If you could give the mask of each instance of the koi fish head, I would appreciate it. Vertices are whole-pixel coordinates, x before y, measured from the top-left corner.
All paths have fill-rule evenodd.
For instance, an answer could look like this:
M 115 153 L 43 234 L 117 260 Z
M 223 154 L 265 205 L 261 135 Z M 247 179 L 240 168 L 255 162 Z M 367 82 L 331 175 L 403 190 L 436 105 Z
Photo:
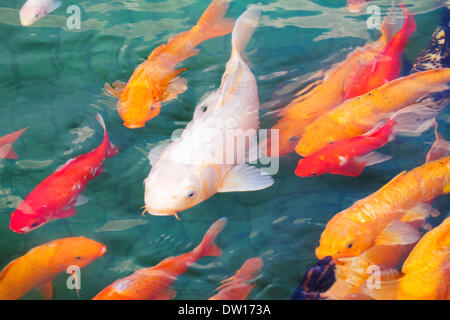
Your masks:
M 314 157 L 305 157 L 307 158 L 300 159 L 296 168 L 295 173 L 297 176 L 304 177 L 308 177 L 322 175 L 326 173 L 327 173 L 325 162 L 321 160 Z
M 123 120 L 125 127 L 132 129 L 144 127 L 146 122 L 157 116 L 160 112 L 161 106 L 157 94 L 154 94 L 152 90 L 147 87 L 141 86 L 132 87 L 122 95 L 120 100 L 117 106 L 119 114 Z
M 319 259 L 323 259 L 328 256 L 331 256 L 335 261 L 340 258 L 351 257 L 358 256 L 372 246 L 372 238 L 366 235 L 367 231 L 361 224 L 349 219 L 332 219 L 328 224 L 321 236 L 319 247 L 316 248 L 316 255 Z
M 203 183 L 192 171 L 188 166 L 178 163 L 176 164 L 165 163 L 153 167 L 148 177 L 144 180 L 145 192 L 145 211 L 153 215 L 162 216 L 176 215 L 178 212 L 186 210 L 204 200 L 202 191 Z
M 15 232 L 20 233 L 27 233 L 40 227 L 48 222 L 44 215 L 37 212 L 25 203 L 23 201 L 15 211 L 11 213 L 10 218 L 10 229 Z
M 46 7 L 35 2 L 31 2 L 27 1 L 21 9 L 19 14 L 20 16 L 20 21 L 23 26 L 29 26 L 33 24 L 48 14 Z
M 65 241 L 58 242 L 57 252 L 55 252 L 54 256 L 59 258 L 58 259 L 59 264 L 69 265 L 75 265 L 81 268 L 87 265 L 94 260 L 104 255 L 107 250 L 106 246 L 96 241 L 83 237 L 72 237 L 74 238 L 69 238 L 61 239 Z

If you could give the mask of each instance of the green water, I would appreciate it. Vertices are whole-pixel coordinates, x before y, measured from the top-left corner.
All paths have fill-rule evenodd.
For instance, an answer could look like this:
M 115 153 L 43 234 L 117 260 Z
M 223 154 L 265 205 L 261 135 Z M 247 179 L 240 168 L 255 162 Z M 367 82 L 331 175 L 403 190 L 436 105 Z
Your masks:
M 220 281 L 234 273 L 249 257 L 261 256 L 266 264 L 249 299 L 289 299 L 304 271 L 315 262 L 314 251 L 324 226 L 333 215 L 359 199 L 375 191 L 401 171 L 421 165 L 434 138 L 432 129 L 418 138 L 400 137 L 380 151 L 394 155 L 394 160 L 368 169 L 357 178 L 328 175 L 314 178 L 301 179 L 293 174 L 298 158 L 295 154 L 282 159 L 272 188 L 257 192 L 218 194 L 207 201 L 181 214 L 181 223 L 170 217 L 140 216 L 144 193 L 142 182 L 150 170 L 147 154 L 159 141 L 168 139 L 175 129 L 184 127 L 191 119 L 196 104 L 208 92 L 218 87 L 230 52 L 230 35 L 210 40 L 200 45 L 200 54 L 184 62 L 189 89 L 176 100 L 165 105 L 163 111 L 144 128 L 135 130 L 125 128 L 115 109 L 115 101 L 102 93 L 103 83 L 118 80 L 127 81 L 134 69 L 153 49 L 172 36 L 193 26 L 209 3 L 205 0 L 131 1 L 66 1 L 59 9 L 30 27 L 21 27 L 17 13 L 24 1 L 0 0 L 0 136 L 28 126 L 28 130 L 14 146 L 20 160 L 0 160 L 0 268 L 36 246 L 57 238 L 83 236 L 102 242 L 109 248 L 106 255 L 82 269 L 80 299 L 89 299 L 115 280 L 128 275 L 136 269 L 155 265 L 166 257 L 190 251 L 200 242 L 208 226 L 225 215 L 230 221 L 217 240 L 224 254 L 217 258 L 203 258 L 173 283 L 179 299 L 205 299 L 213 295 Z M 347 13 L 344 1 L 306 0 L 253 1 L 233 0 L 227 16 L 237 18 L 250 3 L 261 3 L 264 10 L 261 22 L 248 47 L 253 72 L 257 78 L 261 103 L 283 105 L 301 85 L 301 77 L 343 60 L 354 48 L 379 37 L 379 31 L 367 30 L 365 13 L 358 15 Z M 93 116 L 99 111 L 103 115 L 112 141 L 120 147 L 120 154 L 105 161 L 105 172 L 89 183 L 84 193 L 90 200 L 88 204 L 78 207 L 78 214 L 66 219 L 56 220 L 24 236 L 9 230 L 9 215 L 33 188 L 68 159 L 92 150 L 102 142 L 103 132 Z M 410 39 L 404 55 L 404 73 L 426 45 L 439 20 L 439 13 L 431 1 L 405 1 L 416 14 L 417 30 Z M 79 4 L 82 13 L 80 30 L 69 30 L 66 26 L 68 4 Z M 55 299 L 78 299 L 76 293 L 66 288 L 66 273 L 55 278 Z M 444 214 L 430 222 L 435 226 L 446 216 L 449 208 L 448 198 L 440 197 L 433 204 Z M 109 232 L 107 222 L 132 219 L 135 226 Z M 448 110 L 439 116 L 440 132 L 445 138 L 450 139 Z M 386 13 L 390 1 L 374 1 Z M 31 292 L 24 298 L 40 298 L 37 293 Z M 263 118 L 262 127 L 271 122 Z

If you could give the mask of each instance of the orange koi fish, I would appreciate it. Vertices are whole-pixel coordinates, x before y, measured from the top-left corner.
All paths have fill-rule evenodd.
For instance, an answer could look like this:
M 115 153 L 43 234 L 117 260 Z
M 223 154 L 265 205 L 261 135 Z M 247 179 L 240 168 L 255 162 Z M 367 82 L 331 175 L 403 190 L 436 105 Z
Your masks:
M 339 141 L 329 144 L 323 148 L 304 158 L 299 160 L 298 165 L 295 171 L 296 175 L 303 177 L 315 176 L 327 173 L 343 175 L 354 177 L 360 175 L 366 167 L 386 161 L 393 157 L 385 155 L 372 151 L 384 146 L 395 138 L 396 134 L 401 133 L 413 134 L 416 135 L 425 131 L 431 126 L 438 111 L 419 104 L 408 107 L 398 111 L 384 124 L 380 125 L 363 135 Z
M 27 129 L 28 128 L 24 128 L 20 130 L 6 135 L 2 137 L 0 137 L 0 159 L 18 159 L 18 156 L 13 149 L 12 145 Z
M 281 118 L 272 128 L 279 130 L 279 155 L 283 156 L 293 151 L 307 126 L 322 114 L 331 110 L 346 100 L 360 94 L 365 93 L 384 84 L 388 81 L 399 77 L 400 63 L 399 59 L 404 49 L 404 45 L 415 28 L 414 16 L 404 9 L 404 21 L 396 21 L 393 12 L 385 19 L 381 27 L 382 36 L 377 42 L 366 44 L 363 48 L 358 48 L 348 55 L 345 61 L 325 73 L 323 79 L 315 82 L 298 92 L 295 99 L 278 113 Z M 400 23 L 403 23 L 403 28 L 396 33 Z M 267 154 L 272 154 L 268 148 Z M 270 140 L 266 145 L 271 146 Z
M 115 156 L 119 150 L 115 145 L 111 143 L 106 128 L 104 121 L 100 114 L 96 114 L 96 118 L 103 128 L 104 132 L 103 141 L 97 148 L 87 153 L 71 159 L 65 164 L 58 168 L 55 172 L 45 179 L 35 188 L 29 193 L 10 216 L 10 229 L 15 232 L 20 233 L 27 233 L 42 226 L 52 220 L 69 217 L 75 215 L 77 211 L 74 207 L 83 204 L 88 200 L 81 195 L 90 180 L 97 177 L 103 173 L 103 164 L 106 158 Z
M 220 256 L 222 252 L 220 248 L 215 244 L 214 240 L 227 224 L 227 218 L 221 218 L 212 225 L 207 232 L 201 243 L 192 251 L 176 257 L 170 257 L 165 259 L 155 266 L 138 270 L 129 276 L 117 280 L 96 295 L 92 300 L 168 300 L 172 299 L 176 296 L 176 292 L 170 286 L 176 279 L 180 275 L 187 271 L 189 266 L 201 258 L 207 256 Z
M 255 257 L 257 258 L 252 258 L 246 261 L 241 268 L 237 271 L 235 275 L 222 281 L 221 284 L 217 289 L 218 293 L 217 293 L 208 300 L 245 300 L 251 291 L 257 284 L 248 282 L 252 280 L 258 276 L 262 269 L 264 264 L 262 259 Z
M 448 217 L 437 227 L 425 234 L 421 240 L 416 245 L 403 264 L 402 273 L 398 279 L 391 281 L 381 281 L 379 290 L 378 288 L 370 289 L 366 287 L 363 290 L 364 293 L 376 299 L 417 300 L 450 300 L 450 217 Z
M 107 249 L 105 245 L 90 239 L 82 237 L 71 237 L 52 241 L 34 248 L 24 255 L 9 263 L 0 273 L 0 300 L 15 300 L 20 298 L 34 288 L 39 288 L 45 299 L 51 299 L 53 294 L 52 280 L 61 272 L 66 272 L 69 266 L 76 266 L 82 268 L 89 264 L 94 260 L 104 255 Z
M 348 11 L 355 13 L 360 13 L 362 9 L 363 5 L 371 1 L 372 0 L 347 0 L 347 5 Z
M 392 81 L 384 85 L 356 98 L 347 101 L 327 113 L 320 116 L 316 119 L 306 128 L 302 137 L 295 149 L 298 154 L 305 157 L 321 149 L 330 143 L 358 136 L 364 134 L 372 129 L 381 121 L 391 116 L 391 113 L 416 103 L 419 99 L 432 93 L 446 90 L 450 81 L 450 68 L 442 68 L 415 73 Z M 430 106 L 430 110 L 437 108 L 438 110 L 444 106 L 437 105 L 431 101 L 426 100 L 421 103 Z
M 162 102 L 172 100 L 187 89 L 187 80 L 178 76 L 187 69 L 175 69 L 177 64 L 190 57 L 197 55 L 199 51 L 196 47 L 204 41 L 231 33 L 234 23 L 234 19 L 223 18 L 229 6 L 229 0 L 213 0 L 196 25 L 188 31 L 179 34 L 171 38 L 167 44 L 162 44 L 153 51 L 144 63 L 138 66 L 126 84 L 119 81 L 114 82 L 112 88 L 109 84 L 105 84 L 105 90 L 119 99 L 117 107 L 119 114 L 124 121 L 124 126 L 131 129 L 144 127 L 145 123 L 159 114 Z
M 420 236 L 415 228 L 401 221 L 406 212 L 410 209 L 430 201 L 440 195 L 450 193 L 450 157 L 427 163 L 408 172 L 404 171 L 397 176 L 379 190 L 363 199 L 358 201 L 349 208 L 338 213 L 330 220 L 321 236 L 320 245 L 316 249 L 316 255 L 320 260 L 329 255 L 335 260 L 341 258 L 358 256 L 376 245 L 407 245 L 416 242 Z

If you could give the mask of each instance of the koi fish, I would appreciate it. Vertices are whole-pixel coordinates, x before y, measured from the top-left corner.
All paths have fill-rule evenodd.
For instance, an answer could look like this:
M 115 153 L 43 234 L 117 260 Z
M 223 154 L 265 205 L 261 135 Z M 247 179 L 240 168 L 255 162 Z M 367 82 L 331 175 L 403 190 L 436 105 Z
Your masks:
M 414 14 L 407 11 L 405 3 L 399 3 L 399 7 L 403 10 L 404 22 L 402 29 L 394 35 L 383 49 L 375 58 L 371 63 L 364 65 L 351 75 L 349 79 L 349 83 L 345 92 L 344 100 L 362 95 L 398 77 L 401 71 L 401 57 L 409 38 L 416 29 L 416 24 L 414 18 Z M 393 20 L 393 16 L 388 16 L 388 21 Z
M 316 255 L 320 260 L 329 255 L 335 260 L 340 258 L 353 257 L 360 255 L 375 245 L 407 245 L 416 242 L 420 237 L 416 229 L 400 220 L 408 210 L 417 206 L 428 202 L 440 195 L 450 193 L 450 157 L 448 157 L 427 163 L 408 172 L 404 171 L 397 176 L 379 190 L 363 199 L 358 201 L 350 207 L 337 214 L 330 220 L 321 236 L 320 245 L 316 249 Z
M 188 209 L 204 201 L 218 192 L 230 192 L 259 190 L 271 186 L 274 182 L 272 178 L 258 169 L 244 163 L 246 155 L 251 146 L 245 144 L 245 152 L 235 152 L 235 144 L 226 136 L 230 134 L 238 141 L 245 141 L 249 131 L 255 133 L 259 127 L 259 103 L 256 79 L 244 61 L 245 48 L 253 33 L 259 19 L 260 11 L 258 7 L 252 6 L 242 14 L 236 23 L 232 36 L 232 54 L 227 64 L 220 88 L 212 93 L 196 107 L 193 118 L 180 137 L 171 143 L 158 145 L 148 154 L 152 167 L 148 177 L 144 180 L 145 192 L 145 212 L 159 216 L 173 215 L 178 219 L 177 213 Z
M 371 1 L 372 0 L 347 0 L 347 5 L 348 11 L 355 13 L 360 13 L 362 9 L 363 5 Z
M 315 119 L 306 129 L 301 139 L 295 149 L 298 154 L 305 157 L 321 149 L 330 143 L 358 136 L 363 134 L 369 131 L 373 128 L 381 121 L 389 117 L 391 113 L 416 103 L 420 99 L 434 92 L 438 92 L 446 90 L 450 81 L 450 67 L 441 69 L 429 70 L 412 74 L 389 82 L 382 86 L 356 98 L 348 100 L 339 106 Z M 444 107 L 444 103 L 436 104 L 437 109 Z M 424 101 L 424 105 L 432 102 Z
M 178 76 L 187 69 L 175 69 L 176 65 L 188 58 L 196 55 L 200 52 L 196 48 L 201 42 L 228 34 L 233 30 L 234 19 L 223 18 L 229 6 L 229 0 L 213 0 L 196 25 L 188 31 L 179 34 L 170 39 L 167 44 L 163 44 L 156 48 L 143 63 L 138 66 L 127 83 L 116 81 L 112 85 L 106 84 L 104 90 L 119 99 L 117 106 L 119 114 L 124 121 L 124 126 L 131 129 L 144 127 L 145 123 L 159 114 L 161 107 L 161 103 L 172 100 L 187 89 L 187 80 Z
M 450 217 L 444 220 L 440 225 L 427 233 L 420 240 L 409 255 L 403 264 L 402 273 L 396 280 L 386 281 L 388 280 L 381 281 L 379 290 L 378 288 L 371 289 L 364 287 L 363 292 L 373 298 L 387 300 L 387 299 L 406 300 L 450 300 Z
M 279 156 L 286 155 L 294 150 L 306 127 L 321 115 L 338 106 L 346 100 L 367 92 L 382 85 L 387 81 L 397 78 L 400 72 L 400 63 L 397 57 L 401 56 L 404 49 L 403 44 L 407 42 L 409 36 L 415 29 L 414 16 L 404 9 L 404 19 L 398 19 L 393 10 L 384 21 L 380 29 L 382 33 L 381 38 L 377 41 L 358 48 L 348 55 L 345 61 L 325 73 L 323 79 L 314 82 L 296 94 L 296 98 L 279 112 L 280 119 L 272 128 L 279 131 Z M 271 155 L 270 146 L 266 154 Z M 270 138 L 266 145 L 271 146 Z M 368 82 L 367 78 L 374 78 Z
M 215 239 L 227 224 L 227 218 L 221 218 L 212 225 L 207 232 L 201 243 L 192 251 L 176 257 L 170 257 L 165 259 L 155 266 L 138 270 L 129 276 L 117 280 L 108 286 L 95 296 L 92 300 L 168 300 L 172 299 L 176 296 L 176 292 L 171 288 L 171 284 L 175 281 L 177 277 L 187 271 L 188 267 L 203 257 L 208 256 L 220 256 L 222 252 L 220 248 L 214 243 Z
M 81 194 L 89 181 L 103 173 L 103 164 L 105 159 L 114 156 L 118 153 L 118 148 L 110 142 L 103 119 L 100 114 L 96 114 L 96 119 L 100 123 L 104 130 L 104 136 L 103 141 L 100 146 L 86 154 L 80 155 L 70 160 L 65 164 L 60 167 L 51 175 L 45 179 L 30 193 L 26 197 L 19 205 L 15 211 L 10 215 L 10 229 L 15 232 L 20 233 L 27 233 L 45 224 L 54 219 L 64 218 L 72 216 L 76 214 L 75 206 L 83 204 L 87 201 Z
M 207 300 L 245 300 L 251 291 L 257 284 L 248 282 L 252 280 L 258 276 L 262 269 L 264 264 L 262 259 L 258 258 L 253 258 L 246 261 L 242 267 L 237 271 L 235 275 L 222 281 L 222 285 L 217 288 L 218 293 Z
M 54 240 L 48 243 L 35 247 L 24 255 L 9 263 L 0 273 L 0 300 L 15 300 L 20 298 L 34 288 L 38 288 L 45 299 L 51 299 L 53 294 L 52 280 L 61 272 L 66 272 L 69 266 L 76 266 L 82 268 L 89 264 L 94 260 L 104 255 L 107 249 L 105 245 L 90 239 L 82 237 L 71 237 Z
M 33 24 L 58 8 L 62 4 L 62 0 L 27 0 L 20 10 L 19 14 L 20 18 L 20 21 L 23 26 L 29 26 Z
M 24 128 L 20 130 L 6 135 L 2 137 L 0 137 L 0 159 L 18 159 L 18 155 L 15 152 L 12 146 L 12 145 L 27 129 L 28 128 Z
M 296 175 L 303 177 L 315 176 L 327 173 L 343 175 L 354 177 L 360 175 L 366 167 L 386 161 L 393 157 L 372 151 L 384 146 L 395 138 L 396 134 L 401 133 L 412 134 L 417 135 L 427 130 L 431 127 L 438 110 L 419 104 L 399 110 L 385 124 L 381 124 L 365 134 L 357 137 L 346 139 L 332 143 L 304 158 L 299 160 L 298 165 L 295 171 Z

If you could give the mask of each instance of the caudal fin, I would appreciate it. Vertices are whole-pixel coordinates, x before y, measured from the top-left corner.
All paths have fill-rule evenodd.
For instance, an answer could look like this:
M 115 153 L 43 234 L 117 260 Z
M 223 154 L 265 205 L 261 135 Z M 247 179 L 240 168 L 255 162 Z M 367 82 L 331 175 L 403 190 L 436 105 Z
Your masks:
M 230 0 L 214 0 L 209 6 L 198 21 L 196 26 L 196 30 L 199 30 L 199 34 L 202 39 L 202 41 L 221 36 L 231 33 L 233 29 L 234 23 L 234 19 L 230 18 L 224 18 L 229 6 Z
M 255 30 L 257 26 L 260 15 L 260 9 L 257 5 L 252 5 L 239 17 L 233 30 L 232 37 L 232 54 L 235 55 L 237 54 L 241 59 L 246 60 L 246 56 L 245 49 Z
M 204 237 L 201 243 L 194 249 L 194 253 L 200 257 L 209 256 L 219 256 L 222 254 L 222 250 L 215 244 L 215 240 L 218 235 L 223 229 L 227 223 L 227 218 L 221 218 L 212 225 L 207 232 Z
M 105 123 L 102 117 L 98 112 L 95 116 L 97 120 L 103 128 L 104 130 L 104 142 L 105 140 L 108 145 L 107 154 L 107 158 L 115 156 L 119 151 L 119 148 L 116 146 L 111 142 L 107 133 L 107 131 Z
M 438 133 L 438 125 L 436 121 L 434 119 L 433 124 L 433 125 L 435 129 L 435 137 L 436 139 L 429 151 L 426 157 L 426 163 L 442 158 L 448 155 L 449 155 L 450 150 L 450 146 L 448 142 Z

